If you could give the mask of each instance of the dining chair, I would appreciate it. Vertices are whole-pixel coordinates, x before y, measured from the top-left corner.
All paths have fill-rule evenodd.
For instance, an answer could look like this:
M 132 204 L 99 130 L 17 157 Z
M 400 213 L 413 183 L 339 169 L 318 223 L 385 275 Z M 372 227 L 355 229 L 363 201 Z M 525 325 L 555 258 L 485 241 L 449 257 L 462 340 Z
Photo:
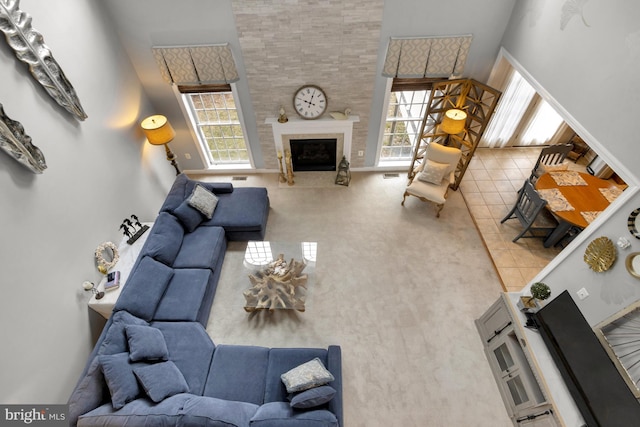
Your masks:
M 453 147 L 444 146 L 438 143 L 432 142 L 427 147 L 423 161 L 414 169 L 413 178 L 411 178 L 404 193 L 401 205 L 404 206 L 405 200 L 408 195 L 414 196 L 423 201 L 435 203 L 436 209 L 436 217 L 440 217 L 440 212 L 444 206 L 450 185 L 455 182 L 455 171 L 462 154 L 460 149 Z
M 542 199 L 529 180 L 525 180 L 523 186 L 518 192 L 518 198 L 512 209 L 501 221 L 501 224 L 510 219 L 517 218 L 524 229 L 511 241 L 515 242 L 522 237 L 545 237 L 558 226 L 558 222 L 549 211 L 545 209 L 547 203 L 546 200 Z M 545 231 L 545 235 L 535 235 L 539 231 Z M 528 231 L 531 235 L 525 235 Z
M 571 144 L 558 144 L 543 148 L 532 170 L 529 180 L 533 183 L 544 173 L 553 170 L 565 170 L 568 168 L 568 164 L 564 163 L 567 156 L 574 146 Z

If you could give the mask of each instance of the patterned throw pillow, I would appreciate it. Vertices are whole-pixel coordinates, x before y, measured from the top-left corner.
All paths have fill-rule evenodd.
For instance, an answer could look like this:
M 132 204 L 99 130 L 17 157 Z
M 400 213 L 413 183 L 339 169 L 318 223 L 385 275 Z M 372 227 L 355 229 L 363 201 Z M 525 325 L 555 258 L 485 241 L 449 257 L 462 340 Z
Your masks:
M 426 159 L 424 166 L 421 172 L 418 174 L 418 180 L 437 185 L 441 184 L 441 183 L 444 178 L 445 173 L 449 165 L 445 163 L 441 163 L 433 161 Z
M 214 211 L 218 202 L 218 198 L 211 192 L 204 187 L 197 183 L 189 199 L 189 205 L 201 212 L 207 219 L 211 219 Z
M 310 361 L 296 367 L 281 375 L 281 379 L 286 387 L 288 393 L 292 393 L 309 389 L 329 383 L 335 379 L 333 375 L 325 368 L 322 362 L 319 358 L 315 358 Z

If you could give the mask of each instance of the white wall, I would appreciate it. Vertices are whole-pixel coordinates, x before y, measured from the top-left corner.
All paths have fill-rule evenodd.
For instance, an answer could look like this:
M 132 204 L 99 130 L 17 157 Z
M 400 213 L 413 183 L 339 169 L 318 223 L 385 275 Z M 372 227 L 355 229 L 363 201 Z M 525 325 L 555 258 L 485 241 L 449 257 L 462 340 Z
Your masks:
M 390 37 L 410 37 L 473 34 L 473 39 L 464 71 L 463 76 L 485 82 L 489 76 L 493 62 L 498 52 L 501 38 L 507 25 L 515 0 L 503 0 L 487 2 L 460 0 L 447 1 L 403 0 L 385 1 L 378 56 L 378 61 L 373 100 L 371 107 L 371 120 L 369 124 L 365 164 L 374 167 L 379 140 L 380 122 L 376 118 L 382 118 L 388 78 L 382 76 L 381 73 Z
M 22 123 L 26 132 L 44 153 L 49 169 L 37 176 L 0 151 L 0 226 L 2 241 L 0 248 L 0 344 L 0 403 L 65 403 L 85 363 L 101 324 L 86 306 L 90 295 L 80 288 L 84 280 L 98 281 L 100 276 L 95 267 L 93 251 L 102 241 L 120 241 L 119 223 L 134 212 L 143 220 L 153 219 L 175 175 L 164 157 L 164 150 L 148 146 L 138 127 L 140 120 L 151 111 L 128 59 L 104 21 L 104 15 L 94 2 L 79 0 L 52 2 L 48 0 L 21 1 L 20 7 L 33 17 L 33 27 L 39 31 L 76 91 L 88 116 L 82 123 L 56 104 L 32 77 L 26 65 L 17 60 L 2 38 L 0 42 L 0 101 L 9 117 Z
M 588 322 L 594 325 L 640 298 L 640 281 L 626 273 L 625 258 L 631 251 L 640 251 L 640 241 L 632 237 L 627 229 L 627 219 L 632 210 L 640 206 L 640 196 L 637 192 L 640 158 L 635 127 L 640 99 L 640 84 L 635 74 L 640 66 L 640 4 L 629 0 L 617 0 L 609 2 L 586 2 L 581 13 L 571 17 L 561 30 L 563 2 L 543 2 L 531 0 L 518 2 L 502 41 L 504 47 L 520 66 L 526 70 L 526 74 L 547 99 L 560 110 L 565 119 L 632 187 L 572 243 L 537 279 L 549 283 L 554 296 L 567 289 L 577 301 L 576 291 L 584 286 L 591 295 L 586 299 L 577 302 Z M 618 249 L 618 259 L 609 271 L 602 273 L 592 272 L 583 260 L 585 249 L 592 240 L 605 235 L 615 242 L 621 236 L 632 239 L 632 248 L 624 251 Z

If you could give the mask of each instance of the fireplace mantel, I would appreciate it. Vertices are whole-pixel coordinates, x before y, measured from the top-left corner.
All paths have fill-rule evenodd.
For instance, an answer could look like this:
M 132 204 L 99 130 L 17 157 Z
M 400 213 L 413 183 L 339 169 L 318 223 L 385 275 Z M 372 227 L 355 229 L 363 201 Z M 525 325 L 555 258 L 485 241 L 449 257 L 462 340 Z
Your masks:
M 265 123 L 271 125 L 272 127 L 276 152 L 282 153 L 287 148 L 288 141 L 292 136 L 301 137 L 309 135 L 340 135 L 343 146 L 339 147 L 340 159 L 343 154 L 349 162 L 350 160 L 353 128 L 353 124 L 359 121 L 359 116 L 354 115 L 350 115 L 346 120 L 337 120 L 330 117 L 324 117 L 314 120 L 306 120 L 292 116 L 287 123 L 279 123 L 277 118 L 266 118 Z

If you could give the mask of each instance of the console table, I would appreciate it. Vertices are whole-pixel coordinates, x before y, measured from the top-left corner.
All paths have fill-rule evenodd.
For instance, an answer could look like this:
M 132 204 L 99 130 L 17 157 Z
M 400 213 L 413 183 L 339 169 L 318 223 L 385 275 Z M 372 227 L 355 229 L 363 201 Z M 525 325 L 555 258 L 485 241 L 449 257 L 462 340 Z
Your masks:
M 475 323 L 484 346 L 486 355 L 509 415 L 515 426 L 540 427 L 581 427 L 586 424 L 542 338 L 538 332 L 525 327 L 526 317 L 517 307 L 517 303 L 522 293 L 502 293 L 500 297 Z
M 120 284 L 119 288 L 105 292 L 104 297 L 98 300 L 93 294 L 87 305 L 106 319 L 110 317 L 113 309 L 122 289 L 126 283 L 126 281 L 151 230 L 147 230 L 143 235 L 138 238 L 132 245 L 127 244 L 128 237 L 123 237 L 118 246 L 119 258 L 118 263 L 108 271 L 120 271 Z M 106 274 L 97 286 L 97 291 L 104 291 L 104 286 L 107 280 Z M 143 223 L 143 225 L 148 225 L 150 229 L 154 223 Z

